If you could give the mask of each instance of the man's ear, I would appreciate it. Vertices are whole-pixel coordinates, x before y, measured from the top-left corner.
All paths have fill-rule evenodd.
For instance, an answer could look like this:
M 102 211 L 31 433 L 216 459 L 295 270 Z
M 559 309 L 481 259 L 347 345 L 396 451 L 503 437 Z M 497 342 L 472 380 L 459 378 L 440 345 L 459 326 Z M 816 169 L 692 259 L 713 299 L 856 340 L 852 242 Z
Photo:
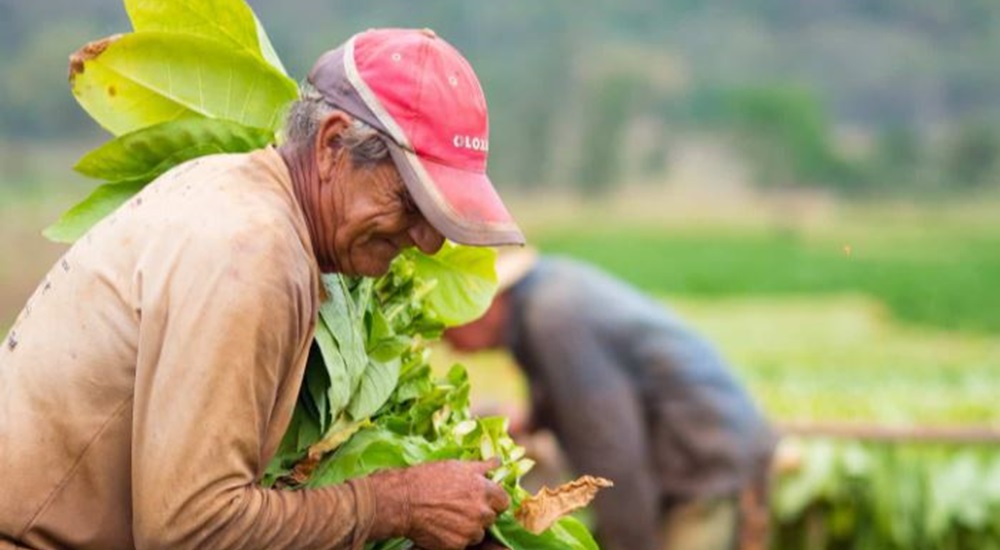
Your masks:
M 322 120 L 316 134 L 315 153 L 321 181 L 325 179 L 326 174 L 331 174 L 338 160 L 341 144 L 341 137 L 353 121 L 348 115 L 341 111 L 335 110 Z

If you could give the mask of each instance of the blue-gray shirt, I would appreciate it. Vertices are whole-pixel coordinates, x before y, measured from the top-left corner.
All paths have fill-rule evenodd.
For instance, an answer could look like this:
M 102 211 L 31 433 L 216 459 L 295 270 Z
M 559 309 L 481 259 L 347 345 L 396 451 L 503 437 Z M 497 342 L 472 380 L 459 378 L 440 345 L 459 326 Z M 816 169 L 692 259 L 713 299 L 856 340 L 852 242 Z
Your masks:
M 641 491 L 645 496 L 631 498 L 633 502 L 734 494 L 765 471 L 775 440 L 767 422 L 714 347 L 660 303 L 591 266 L 570 260 L 545 258 L 510 291 L 512 307 L 509 346 L 530 381 L 535 423 L 553 430 L 574 466 L 583 473 L 604 474 L 617 479 L 620 494 Z

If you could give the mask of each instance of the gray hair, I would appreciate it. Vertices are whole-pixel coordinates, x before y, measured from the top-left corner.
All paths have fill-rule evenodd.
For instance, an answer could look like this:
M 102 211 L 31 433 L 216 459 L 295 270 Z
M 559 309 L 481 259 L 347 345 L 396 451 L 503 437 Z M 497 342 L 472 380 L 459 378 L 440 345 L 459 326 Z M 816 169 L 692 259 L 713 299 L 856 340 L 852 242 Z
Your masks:
M 309 83 L 303 83 L 300 87 L 300 98 L 291 104 L 285 119 L 283 133 L 284 141 L 294 147 L 312 147 L 315 142 L 316 135 L 322 123 L 337 107 L 326 102 L 322 95 Z M 341 145 L 348 151 L 355 166 L 362 167 L 373 167 L 389 159 L 389 151 L 383 136 L 365 122 L 354 117 L 351 125 L 339 138 Z

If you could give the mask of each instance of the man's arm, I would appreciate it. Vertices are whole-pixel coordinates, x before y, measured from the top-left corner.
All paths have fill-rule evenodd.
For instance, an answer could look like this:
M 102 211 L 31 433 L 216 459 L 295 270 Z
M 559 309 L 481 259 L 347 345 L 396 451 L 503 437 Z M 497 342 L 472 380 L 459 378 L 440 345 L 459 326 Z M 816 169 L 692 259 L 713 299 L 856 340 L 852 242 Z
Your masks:
M 246 234 L 213 236 L 206 242 L 190 242 L 165 251 L 168 260 L 145 271 L 140 282 L 140 330 L 134 406 L 132 467 L 133 493 L 133 530 L 137 548 L 252 548 L 361 547 L 373 525 L 375 504 L 370 483 L 364 480 L 315 491 L 282 492 L 260 488 L 256 483 L 264 461 L 264 446 L 275 416 L 282 417 L 279 408 L 297 393 L 311 326 L 304 321 L 312 310 L 311 275 L 299 259 L 266 236 L 255 239 Z
M 367 540 L 406 535 L 430 548 L 461 548 L 482 538 L 483 531 L 508 504 L 506 493 L 484 476 L 492 464 L 450 461 L 385 472 L 323 489 L 284 491 L 261 488 L 257 483 L 271 449 L 265 450 L 277 418 L 287 419 L 299 388 L 312 329 L 312 278 L 300 260 L 280 244 L 246 235 L 224 238 L 219 242 L 187 243 L 167 274 L 143 274 L 134 412 L 132 465 L 133 493 L 133 531 L 137 548 L 267 548 L 360 548 Z

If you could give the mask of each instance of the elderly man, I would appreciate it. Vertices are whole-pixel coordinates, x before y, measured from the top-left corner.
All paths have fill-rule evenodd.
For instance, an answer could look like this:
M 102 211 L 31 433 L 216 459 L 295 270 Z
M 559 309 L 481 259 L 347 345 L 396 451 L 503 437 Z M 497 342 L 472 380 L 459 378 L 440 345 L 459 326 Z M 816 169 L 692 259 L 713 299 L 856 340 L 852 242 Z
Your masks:
M 317 60 L 301 100 L 291 107 L 284 145 L 252 153 L 205 157 L 177 167 L 154 182 L 79 240 L 46 276 L 3 343 L 0 360 L 0 547 L 116 549 L 121 548 L 362 548 L 366 541 L 404 535 L 426 548 L 463 548 L 482 539 L 484 530 L 509 503 L 505 492 L 484 477 L 491 464 L 451 461 L 389 471 L 329 488 L 283 492 L 257 485 L 288 424 L 303 375 L 321 295 L 320 272 L 379 276 L 401 249 L 412 246 L 433 254 L 446 238 L 470 245 L 522 244 L 523 238 L 485 175 L 488 122 L 484 95 L 470 66 L 455 49 L 429 31 L 367 30 Z
M 768 425 L 712 346 L 685 326 L 663 306 L 597 269 L 568 259 L 538 259 L 528 248 L 501 255 L 497 268 L 503 290 L 483 317 L 471 324 L 446 331 L 444 338 L 461 351 L 495 348 L 509 349 L 528 378 L 532 404 L 527 429 L 550 428 L 574 470 L 611 478 L 616 485 L 598 496 L 595 503 L 598 536 L 604 550 L 729 550 L 736 547 L 738 530 L 761 537 L 761 514 L 739 514 L 738 495 L 760 495 L 774 440 Z

